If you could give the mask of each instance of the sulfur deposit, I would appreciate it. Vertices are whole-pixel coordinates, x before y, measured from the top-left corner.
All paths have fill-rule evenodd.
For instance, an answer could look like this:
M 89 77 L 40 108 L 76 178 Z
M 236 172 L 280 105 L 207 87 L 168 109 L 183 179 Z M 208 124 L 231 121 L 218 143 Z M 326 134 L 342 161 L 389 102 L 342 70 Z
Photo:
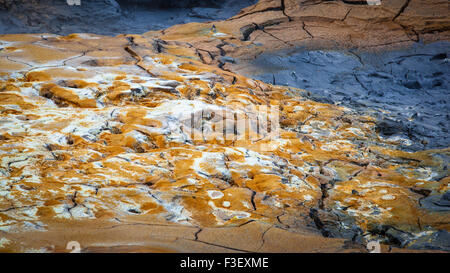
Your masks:
M 449 250 L 449 148 L 426 149 L 412 152 L 400 148 L 408 139 L 386 137 L 379 132 L 380 122 L 376 113 L 356 111 L 350 107 L 311 100 L 309 91 L 255 80 L 233 72 L 239 57 L 302 44 L 304 39 L 311 39 L 311 46 L 328 35 L 320 36 L 320 30 L 325 21 L 317 21 L 316 10 L 298 11 L 293 1 L 261 1 L 227 21 L 178 25 L 162 31 L 153 31 L 140 35 L 123 34 L 114 37 L 91 34 L 9 34 L 0 36 L 0 252 L 64 252 L 68 241 L 78 241 L 85 252 L 121 251 L 182 252 L 365 252 L 367 242 L 377 240 L 383 243 L 383 251 L 400 251 L 416 249 Z M 448 16 L 428 18 L 427 14 L 401 15 L 408 7 L 395 3 L 385 8 L 374 7 L 384 34 L 408 44 L 418 35 L 433 40 L 445 40 L 448 34 Z M 341 2 L 319 4 L 332 9 L 337 4 L 339 16 L 326 21 L 350 35 L 357 46 L 370 46 L 381 42 L 353 36 L 351 20 L 366 20 L 370 13 L 356 13 L 357 9 L 368 8 Z M 277 110 L 268 118 L 261 114 L 260 108 Z M 295 36 L 286 30 L 302 34 L 303 40 L 284 40 Z M 414 29 L 423 16 L 429 19 Z M 441 30 L 434 37 L 430 34 L 437 29 Z M 388 30 L 402 35 L 388 35 Z

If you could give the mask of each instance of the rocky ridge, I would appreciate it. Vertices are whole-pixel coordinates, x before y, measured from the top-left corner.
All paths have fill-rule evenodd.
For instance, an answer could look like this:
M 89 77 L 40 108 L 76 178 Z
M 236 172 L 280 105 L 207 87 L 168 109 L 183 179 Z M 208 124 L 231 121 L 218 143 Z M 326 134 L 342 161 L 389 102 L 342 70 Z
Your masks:
M 254 59 L 260 53 L 295 47 L 329 49 L 340 49 L 344 48 L 355 49 L 375 50 L 407 47 L 417 42 L 429 42 L 448 40 L 450 22 L 448 16 L 448 5 L 447 1 L 431 0 L 424 1 L 414 0 L 383 0 L 381 5 L 363 5 L 359 1 L 281 0 L 263 0 L 254 5 L 244 9 L 237 15 L 224 21 L 204 23 L 189 23 L 181 26 L 177 25 L 161 31 L 152 31 L 143 35 L 147 37 L 156 37 L 168 41 L 177 41 L 189 43 L 201 53 L 206 63 L 218 64 L 223 63 L 225 69 L 236 71 L 241 65 L 222 59 L 223 56 L 237 58 L 241 61 Z M 202 30 L 212 28 L 219 33 L 214 40 L 207 35 L 202 35 Z
M 450 68 L 448 60 L 449 48 L 449 30 L 448 3 L 444 1 L 396 1 L 382 1 L 380 5 L 369 5 L 359 1 L 262 1 L 241 11 L 238 15 L 224 21 L 207 23 L 194 23 L 171 27 L 163 31 L 150 31 L 143 36 L 187 43 L 198 51 L 204 63 L 216 65 L 223 69 L 274 84 L 279 84 L 305 89 L 312 92 L 310 98 L 317 101 L 343 105 L 365 113 L 376 112 L 380 121 L 379 131 L 387 137 L 403 139 L 402 149 L 410 151 L 449 147 L 449 88 L 446 78 Z M 218 33 L 214 39 L 202 34 L 202 30 L 210 29 Z

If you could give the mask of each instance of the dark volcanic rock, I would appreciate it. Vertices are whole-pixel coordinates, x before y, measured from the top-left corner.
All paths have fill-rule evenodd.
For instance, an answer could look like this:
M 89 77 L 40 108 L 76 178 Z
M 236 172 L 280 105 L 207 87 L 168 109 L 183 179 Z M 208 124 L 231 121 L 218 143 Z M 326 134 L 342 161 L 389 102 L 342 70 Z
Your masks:
M 80 5 L 70 5 L 64 0 L 45 0 L 37 1 L 15 0 L 2 0 L 0 4 L 0 33 L 53 33 L 63 35 L 86 32 L 107 35 L 116 35 L 124 33 L 142 33 L 150 30 L 163 29 L 173 25 L 194 22 L 201 22 L 211 20 L 223 20 L 236 14 L 244 7 L 254 4 L 257 0 L 233 0 L 221 1 L 211 0 L 207 1 L 189 0 L 182 1 L 168 0 L 123 0 L 119 1 L 111 0 L 80 0 Z
M 115 22 L 120 19 L 122 15 L 120 7 L 115 0 L 97 0 L 85 1 L 81 0 L 81 5 L 69 5 L 66 1 L 46 0 L 38 1 L 16 0 L 6 0 L 0 5 L 4 8 L 0 18 L 0 33 L 36 33 L 40 32 L 61 33 L 68 34 L 72 32 L 89 32 L 103 26 L 107 26 Z
M 385 232 L 386 237 L 390 240 L 390 244 L 396 245 L 402 247 L 403 247 L 409 242 L 411 238 L 411 234 L 409 234 L 406 232 L 402 231 L 398 229 L 392 228 L 388 228 Z
M 439 195 L 430 196 L 422 200 L 421 203 L 424 208 L 435 211 L 450 211 L 450 191 L 447 191 L 445 194 Z

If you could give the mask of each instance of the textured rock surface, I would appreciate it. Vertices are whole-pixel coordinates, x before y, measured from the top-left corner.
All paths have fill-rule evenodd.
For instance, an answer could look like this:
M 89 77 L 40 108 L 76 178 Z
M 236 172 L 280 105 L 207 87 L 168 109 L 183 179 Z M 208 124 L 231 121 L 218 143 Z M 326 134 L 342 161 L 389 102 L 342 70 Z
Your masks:
M 157 36 L 169 40 L 189 41 L 196 48 L 210 52 L 214 56 L 212 63 L 219 63 L 222 54 L 242 60 L 251 60 L 263 52 L 294 47 L 344 48 L 375 49 L 402 47 L 408 46 L 418 41 L 427 42 L 442 40 L 448 40 L 450 23 L 448 15 L 448 3 L 444 1 L 432 0 L 428 1 L 410 0 L 390 0 L 382 1 L 382 5 L 376 6 L 353 4 L 349 1 L 345 3 L 340 1 L 263 0 L 254 5 L 244 9 L 237 15 L 224 21 L 206 24 L 194 23 L 181 26 L 175 26 L 159 33 L 151 32 L 145 36 Z M 208 35 L 202 35 L 197 31 L 208 27 L 212 28 L 213 23 L 219 33 L 224 33 L 215 39 L 211 39 Z M 222 51 L 215 48 L 219 44 Z M 229 63 L 229 67 L 233 69 L 233 64 Z M 194 36 L 187 35 L 195 32 Z
M 332 30 L 353 33 L 357 27 L 365 31 L 350 40 L 357 46 L 379 46 L 382 35 L 366 37 L 373 25 L 360 23 L 375 15 L 378 28 L 395 44 L 413 43 L 406 33 L 413 30 L 429 41 L 446 39 L 446 17 L 408 9 L 416 2 L 382 1 L 388 5 L 382 8 L 331 2 L 304 2 L 300 10 L 294 1 L 262 1 L 227 21 L 212 23 L 194 23 L 139 35 L 122 35 L 111 37 L 88 34 L 61 36 L 51 34 L 0 35 L 0 250 L 5 251 L 64 251 L 68 241 L 78 241 L 86 252 L 111 251 L 138 251 L 327 252 L 366 251 L 364 245 L 370 240 L 379 240 L 391 247 L 383 246 L 383 251 L 403 251 L 402 247 L 448 251 L 449 213 L 448 209 L 449 175 L 449 148 L 408 152 L 401 149 L 404 140 L 381 133 L 378 111 L 363 113 L 350 107 L 311 100 L 309 91 L 266 83 L 231 72 L 265 51 L 285 49 L 289 46 L 325 46 L 331 41 L 347 46 Z M 260 133 L 260 118 L 255 106 L 275 106 L 279 111 L 278 137 L 270 138 Z M 249 128 L 246 132 L 235 129 L 240 120 L 249 120 Z M 277 34 L 290 37 L 280 43 Z M 225 119 L 233 126 L 222 128 Z M 375 12 L 363 13 L 367 7 Z
M 449 53 L 450 43 L 446 42 L 439 42 L 430 44 L 417 44 L 406 50 L 387 51 L 373 53 L 348 51 L 327 51 L 319 50 L 292 52 L 280 52 L 264 54 L 252 61 L 251 66 L 237 71 L 267 82 L 307 89 L 311 94 L 310 98 L 318 101 L 346 106 L 356 109 L 362 113 L 367 112 L 377 113 L 379 121 L 378 125 L 380 134 L 390 138 L 403 138 L 402 149 L 413 151 L 428 149 L 450 147 L 450 141 L 448 137 L 450 129 L 450 90 L 447 78 L 450 66 L 447 57 Z
M 277 228 L 267 234 L 289 231 L 301 237 L 293 243 L 292 250 L 302 250 L 303 233 L 364 240 L 364 236 L 375 236 L 392 227 L 407 233 L 406 242 L 439 229 L 448 229 L 448 212 L 420 205 L 419 201 L 426 195 L 433 196 L 448 191 L 448 150 L 435 150 L 412 153 L 396 150 L 396 142 L 377 135 L 375 118 L 359 114 L 348 108 L 307 100 L 304 91 L 265 84 L 202 63 L 198 55 L 189 55 L 190 49 L 176 43 L 129 35 L 112 38 L 82 34 L 62 37 L 53 35 L 2 35 L 1 126 L 1 223 L 5 238 L 28 231 L 32 233 L 53 230 L 53 221 L 78 220 L 83 227 L 93 221 L 106 221 L 110 226 L 149 225 L 154 222 L 187 224 L 181 230 L 192 231 L 190 237 L 178 236 L 198 243 L 202 241 L 236 250 L 255 251 L 272 249 L 258 243 L 245 249 L 225 243 L 203 240 L 200 232 L 193 240 L 192 233 L 212 227 L 203 235 L 220 241 L 220 237 L 206 234 L 224 232 L 216 227 L 237 227 L 257 222 L 257 229 Z M 191 113 L 219 112 L 223 109 L 252 118 L 248 105 L 278 105 L 281 111 L 279 139 L 254 141 L 225 141 L 222 134 L 210 135 L 207 130 L 219 124 L 224 117 L 204 118 L 193 133 L 184 127 Z M 320 251 L 342 249 L 342 241 L 333 241 L 334 249 L 317 236 Z M 26 241 L 24 246 L 12 244 L 10 250 L 29 250 Z M 204 140 L 194 140 L 192 135 L 204 132 Z M 84 237 L 79 237 L 81 243 L 93 248 Z M 262 149 L 261 143 L 269 145 L 270 149 Z
M 254 4 L 257 0 L 195 1 L 165 0 L 164 1 L 154 0 L 131 1 L 125 0 L 80 0 L 80 5 L 68 5 L 66 0 L 41 0 L 37 1 L 23 0 L 2 0 L 0 4 L 0 33 L 53 33 L 63 35 L 84 32 L 106 35 L 116 35 L 124 33 L 142 33 L 152 30 L 163 29 L 173 25 L 194 22 L 200 22 L 225 19 L 235 15 L 244 7 Z

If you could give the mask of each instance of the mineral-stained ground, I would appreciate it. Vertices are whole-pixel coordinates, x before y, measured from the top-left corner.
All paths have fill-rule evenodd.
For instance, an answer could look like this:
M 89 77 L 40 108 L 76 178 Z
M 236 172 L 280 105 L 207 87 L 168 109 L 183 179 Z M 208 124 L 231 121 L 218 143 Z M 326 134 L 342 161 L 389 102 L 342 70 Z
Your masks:
M 448 86 L 450 26 L 448 0 L 382 0 L 380 5 L 368 5 L 361 1 L 261 0 L 226 20 L 182 24 L 138 34 L 119 34 L 115 36 L 82 33 L 66 35 L 62 27 L 42 34 L 0 34 L 0 252 L 67 252 L 67 242 L 78 241 L 83 252 L 366 252 L 367 242 L 379 241 L 383 252 L 412 251 L 450 251 L 449 90 Z M 14 14 L 26 1 L 0 1 L 2 20 L 31 24 L 40 17 L 32 13 L 21 17 Z M 261 129 L 260 114 L 255 108 L 267 105 L 279 111 L 276 127 L 276 137 Z M 102 12 L 117 12 L 123 1 L 91 1 L 111 4 L 116 10 L 104 8 Z M 199 19 L 204 12 L 221 13 L 203 8 L 197 9 Z M 249 122 L 246 131 L 236 125 L 243 121 Z M 90 33 L 99 33 L 93 24 Z

